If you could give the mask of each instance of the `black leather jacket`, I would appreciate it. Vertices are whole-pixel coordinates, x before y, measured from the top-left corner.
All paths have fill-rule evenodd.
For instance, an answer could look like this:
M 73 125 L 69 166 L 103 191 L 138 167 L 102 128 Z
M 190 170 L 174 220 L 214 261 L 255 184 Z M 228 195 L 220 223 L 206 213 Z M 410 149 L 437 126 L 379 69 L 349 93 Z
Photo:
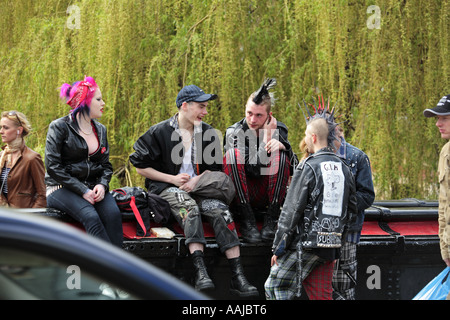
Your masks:
M 324 148 L 315 153 L 299 164 L 294 173 L 278 223 L 278 229 L 274 240 L 273 249 L 274 254 L 278 256 L 284 254 L 286 249 L 294 250 L 300 240 L 303 248 L 337 248 L 341 246 L 342 235 L 352 219 L 356 218 L 356 194 L 354 178 L 348 166 L 328 148 Z
M 181 136 L 177 133 L 174 124 L 177 114 L 171 118 L 154 125 L 137 140 L 133 147 L 135 152 L 131 154 L 129 158 L 131 163 L 137 168 L 145 169 L 149 167 L 164 173 L 174 175 L 178 174 L 184 157 L 184 151 Z M 194 134 L 194 139 L 197 147 L 195 160 L 193 164 L 194 171 L 198 175 L 202 173 L 206 170 L 215 171 L 221 171 L 223 161 L 221 143 L 214 128 L 203 121 Z M 145 178 L 145 186 L 149 192 L 158 194 L 171 185 L 165 182 L 157 181 Z
M 107 192 L 113 171 L 112 165 L 109 161 L 109 150 L 106 127 L 98 122 L 93 121 L 100 142 L 98 150 L 93 155 L 89 155 L 88 146 L 84 138 L 80 135 L 74 127 L 74 123 L 71 115 L 55 120 L 50 124 L 47 136 L 45 152 L 45 160 L 46 170 L 45 181 L 47 186 L 61 185 L 82 196 L 86 192 L 88 188 L 92 189 L 95 185 L 100 184 L 104 185 Z
M 266 167 L 269 163 L 270 158 L 264 148 L 264 143 L 257 138 L 256 135 L 251 133 L 245 117 L 238 122 L 227 128 L 224 140 L 224 148 L 225 152 L 232 148 L 238 148 L 245 157 L 245 170 L 247 174 L 253 177 L 260 177 L 261 167 Z M 285 152 L 291 164 L 290 172 L 292 176 L 295 166 L 299 163 L 296 155 L 293 151 L 288 139 L 288 129 L 286 125 L 280 121 L 277 121 L 277 126 L 278 134 L 275 138 L 281 142 L 286 148 Z

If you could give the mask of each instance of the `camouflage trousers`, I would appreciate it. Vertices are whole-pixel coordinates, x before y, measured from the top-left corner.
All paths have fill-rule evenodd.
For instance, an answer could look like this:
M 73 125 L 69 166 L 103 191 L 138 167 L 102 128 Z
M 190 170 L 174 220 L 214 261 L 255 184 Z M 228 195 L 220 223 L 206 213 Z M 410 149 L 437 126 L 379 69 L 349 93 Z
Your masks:
M 217 243 L 222 253 L 231 248 L 236 246 L 240 246 L 240 242 L 238 237 L 233 219 L 228 207 L 224 202 L 216 199 L 204 199 L 194 198 L 188 193 L 176 187 L 169 187 L 161 192 L 160 196 L 169 202 L 172 211 L 172 215 L 183 229 L 186 239 L 186 245 L 190 243 L 197 243 L 206 244 L 203 226 L 203 217 L 210 224 L 214 231 Z

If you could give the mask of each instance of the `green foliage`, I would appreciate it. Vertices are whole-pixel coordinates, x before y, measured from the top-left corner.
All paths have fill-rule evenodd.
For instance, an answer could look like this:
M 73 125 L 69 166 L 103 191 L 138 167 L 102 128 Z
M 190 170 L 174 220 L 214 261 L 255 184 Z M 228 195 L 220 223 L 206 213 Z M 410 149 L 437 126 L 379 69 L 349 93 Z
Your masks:
M 294 1 L 256 0 L 119 0 L 38 1 L 18 0 L 0 0 L 0 104 L 4 110 L 16 109 L 26 113 L 35 130 L 26 143 L 43 155 L 48 125 L 51 121 L 68 113 L 69 108 L 58 99 L 58 86 L 82 79 L 84 75 L 93 76 L 100 85 L 107 105 L 101 122 L 107 126 L 115 170 L 114 187 L 127 184 L 142 185 L 143 181 L 128 162 L 133 143 L 152 125 L 169 117 L 176 112 L 175 99 L 180 87 L 193 83 L 220 96 L 210 106 L 207 121 L 221 131 L 244 116 L 244 105 L 248 97 L 266 77 L 277 77 L 275 116 L 290 128 L 290 140 L 296 151 L 304 132 L 304 121 L 297 104 L 322 94 L 338 104 L 348 141 L 365 151 L 371 158 L 378 199 L 408 197 L 437 198 L 436 170 L 439 151 L 445 141 L 440 138 L 433 121 L 423 117 L 422 109 L 434 106 L 443 95 L 448 94 L 450 80 L 448 0 L 373 1 L 353 0 Z M 381 22 L 379 29 L 368 28 L 367 22 L 374 13 L 366 12 L 370 5 L 379 6 Z M 74 14 L 66 11 L 71 4 L 80 9 L 80 29 L 69 28 Z

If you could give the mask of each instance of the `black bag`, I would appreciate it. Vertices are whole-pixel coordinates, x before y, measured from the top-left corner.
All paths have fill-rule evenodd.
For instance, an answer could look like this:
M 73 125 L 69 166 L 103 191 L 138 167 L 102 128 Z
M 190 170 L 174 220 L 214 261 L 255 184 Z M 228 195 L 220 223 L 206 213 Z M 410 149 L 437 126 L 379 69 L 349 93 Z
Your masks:
M 151 220 L 159 224 L 165 224 L 169 221 L 171 214 L 170 206 L 168 202 L 158 195 L 152 193 L 148 193 L 143 189 L 139 187 L 124 187 L 110 191 L 117 204 L 121 212 L 133 213 L 139 225 L 137 228 L 137 236 L 146 236 L 150 235 L 150 220 Z
M 150 212 L 151 219 L 157 223 L 164 224 L 165 224 L 169 221 L 171 214 L 171 209 L 169 203 L 164 199 L 158 195 L 149 192 L 147 195 L 148 205 Z
M 134 216 L 135 216 L 138 223 L 137 231 L 136 235 L 141 237 L 144 236 L 148 236 L 150 233 L 150 212 L 148 204 L 148 197 L 146 191 L 139 187 L 123 187 L 110 191 L 118 206 L 121 212 L 133 212 Z

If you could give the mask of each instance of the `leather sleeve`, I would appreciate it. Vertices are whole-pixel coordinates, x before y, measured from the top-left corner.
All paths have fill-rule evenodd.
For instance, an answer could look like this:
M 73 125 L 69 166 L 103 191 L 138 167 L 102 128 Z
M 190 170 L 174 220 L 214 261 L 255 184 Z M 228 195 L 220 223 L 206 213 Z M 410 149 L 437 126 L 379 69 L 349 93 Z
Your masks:
M 373 204 L 375 197 L 374 187 L 373 185 L 371 168 L 369 158 L 365 154 L 361 154 L 358 160 L 357 167 L 357 173 L 355 181 L 357 193 L 356 194 L 357 199 L 358 211 L 359 212 L 363 211 L 368 208 Z
M 134 151 L 129 157 L 131 163 L 137 168 L 145 169 L 146 168 L 151 167 L 157 170 L 160 170 L 161 151 L 158 145 L 157 141 L 154 136 L 153 128 L 151 128 L 137 140 L 133 146 Z
M 309 196 L 314 188 L 315 182 L 314 173 L 307 163 L 305 166 L 295 171 L 286 198 L 278 223 L 278 229 L 276 233 L 273 245 L 273 251 L 275 255 L 279 256 L 285 253 L 285 249 L 288 248 L 292 241 L 293 237 L 297 232 L 300 219 L 304 217 L 304 212 L 307 206 Z
M 35 200 L 31 208 L 44 208 L 47 206 L 46 199 L 46 186 L 44 181 L 45 171 L 44 164 L 40 155 L 38 153 L 29 163 L 32 181 L 34 186 L 36 190 Z
M 61 153 L 62 147 L 69 133 L 69 129 L 66 124 L 62 123 L 62 121 L 55 120 L 50 124 L 47 136 L 45 152 L 45 162 L 47 173 L 48 175 L 60 184 L 78 194 L 82 196 L 88 188 L 87 186 L 76 178 L 70 175 L 66 170 L 61 158 Z
M 352 225 L 354 224 L 357 218 L 358 212 L 358 201 L 355 181 L 354 176 L 350 173 L 347 179 L 347 184 L 349 188 L 349 193 L 347 209 L 348 218 L 346 230 Z M 344 239 L 346 238 L 345 236 Z

